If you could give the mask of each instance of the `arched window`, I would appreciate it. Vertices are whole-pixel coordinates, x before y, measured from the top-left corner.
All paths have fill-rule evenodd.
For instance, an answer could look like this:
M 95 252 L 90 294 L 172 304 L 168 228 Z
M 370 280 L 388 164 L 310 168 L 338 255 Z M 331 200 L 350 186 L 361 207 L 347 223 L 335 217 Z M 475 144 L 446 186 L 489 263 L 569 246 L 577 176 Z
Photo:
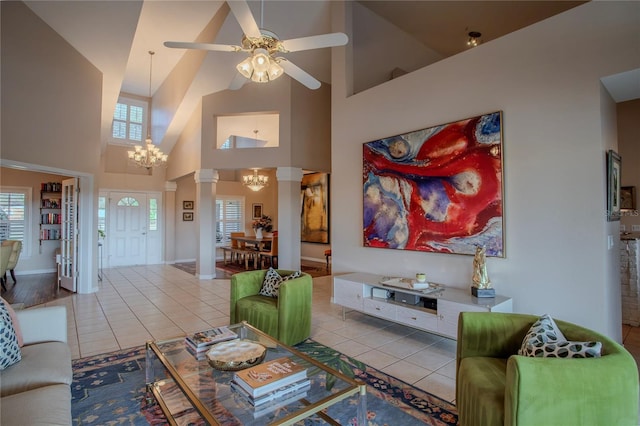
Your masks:
M 133 207 L 138 207 L 139 203 L 135 198 L 131 197 L 124 197 L 119 200 L 117 204 L 118 206 Z

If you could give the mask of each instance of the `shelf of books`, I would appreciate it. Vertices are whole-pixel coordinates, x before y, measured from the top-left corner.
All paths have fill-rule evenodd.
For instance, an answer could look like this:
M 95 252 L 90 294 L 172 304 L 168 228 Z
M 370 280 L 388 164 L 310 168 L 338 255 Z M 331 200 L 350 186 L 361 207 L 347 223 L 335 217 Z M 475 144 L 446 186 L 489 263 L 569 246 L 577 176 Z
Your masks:
M 43 241 L 55 241 L 59 242 L 61 238 L 61 231 L 62 217 L 61 212 L 62 184 L 59 182 L 44 182 L 41 184 L 40 201 L 40 233 L 39 237 L 40 245 L 42 246 Z

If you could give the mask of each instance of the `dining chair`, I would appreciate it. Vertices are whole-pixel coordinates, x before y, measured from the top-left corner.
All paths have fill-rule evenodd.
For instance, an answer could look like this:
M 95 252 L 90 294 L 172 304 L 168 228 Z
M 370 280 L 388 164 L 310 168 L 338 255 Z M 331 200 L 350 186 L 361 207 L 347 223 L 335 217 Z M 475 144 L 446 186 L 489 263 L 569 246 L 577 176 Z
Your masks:
M 259 261 L 261 268 L 264 268 L 264 262 L 267 258 L 269 261 L 269 265 L 273 267 L 277 267 L 278 251 L 278 235 L 273 235 L 269 250 L 261 251 L 259 254 Z
M 11 254 L 3 276 L 5 283 L 7 279 L 6 275 L 6 271 L 9 271 L 12 278 L 14 284 L 17 283 L 14 270 L 17 265 L 20 255 L 22 246 L 22 242 L 18 240 L 6 240 L 2 242 L 2 245 L 9 246 L 12 248 Z
M 235 237 L 241 237 L 245 236 L 245 232 L 230 232 L 231 246 L 231 250 L 230 260 L 232 264 L 234 261 L 234 257 L 236 258 L 236 262 L 245 255 L 243 253 L 246 247 L 245 243 L 236 240 Z
M 0 283 L 3 291 L 7 290 L 6 286 L 6 282 L 5 275 L 9 261 L 12 251 L 12 245 L 0 245 Z

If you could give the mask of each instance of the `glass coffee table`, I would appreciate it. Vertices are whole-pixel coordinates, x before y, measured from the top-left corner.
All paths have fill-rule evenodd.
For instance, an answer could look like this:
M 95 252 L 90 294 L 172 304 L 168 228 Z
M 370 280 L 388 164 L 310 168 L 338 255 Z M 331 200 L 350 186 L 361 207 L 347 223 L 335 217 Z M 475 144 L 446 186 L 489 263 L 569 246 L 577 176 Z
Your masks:
M 267 348 L 264 361 L 287 356 L 305 366 L 311 383 L 310 388 L 298 398 L 288 398 L 280 404 L 277 400 L 264 407 L 254 407 L 230 385 L 234 372 L 216 369 L 209 364 L 205 354 L 197 356 L 187 349 L 184 336 L 172 339 L 146 342 L 146 381 L 148 390 L 155 398 L 170 424 L 175 425 L 203 423 L 213 425 L 289 425 L 314 415 L 328 424 L 340 424 L 322 411 L 345 399 L 354 397 L 356 403 L 354 408 L 357 424 L 364 425 L 366 416 L 366 385 L 343 374 L 315 360 L 302 352 L 281 343 L 245 322 L 229 326 L 242 339 L 258 343 Z M 336 377 L 332 387 L 327 389 L 326 382 L 332 376 Z

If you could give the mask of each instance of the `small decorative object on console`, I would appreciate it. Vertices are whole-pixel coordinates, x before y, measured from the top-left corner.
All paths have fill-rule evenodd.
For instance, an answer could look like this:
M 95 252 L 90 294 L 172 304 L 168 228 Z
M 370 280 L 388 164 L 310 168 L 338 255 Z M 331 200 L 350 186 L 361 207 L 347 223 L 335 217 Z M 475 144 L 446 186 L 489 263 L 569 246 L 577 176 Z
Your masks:
M 483 247 L 477 246 L 473 262 L 474 269 L 472 278 L 473 284 L 471 288 L 473 297 L 495 297 L 495 289 L 492 288 L 490 279 L 489 279 L 486 267 L 486 250 L 484 246 Z

